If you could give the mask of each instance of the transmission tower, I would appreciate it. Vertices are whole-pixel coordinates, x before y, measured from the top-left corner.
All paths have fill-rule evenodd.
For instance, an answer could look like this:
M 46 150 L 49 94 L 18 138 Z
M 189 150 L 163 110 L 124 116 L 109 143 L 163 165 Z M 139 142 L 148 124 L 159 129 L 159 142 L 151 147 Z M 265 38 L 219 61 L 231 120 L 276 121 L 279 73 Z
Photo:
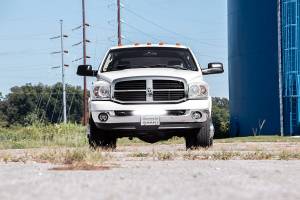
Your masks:
M 66 100 L 66 94 L 65 77 L 65 67 L 67 67 L 70 65 L 66 65 L 64 62 L 64 54 L 68 53 L 68 51 L 64 50 L 64 38 L 67 38 L 68 36 L 64 34 L 63 33 L 63 20 L 60 20 L 60 34 L 61 35 L 50 38 L 51 40 L 56 39 L 60 39 L 61 49 L 60 51 L 53 52 L 50 54 L 61 54 L 61 66 L 54 67 L 52 68 L 59 68 L 61 67 L 62 73 L 62 77 L 63 93 L 63 97 L 62 95 L 63 101 L 63 119 L 64 123 L 67 123 Z

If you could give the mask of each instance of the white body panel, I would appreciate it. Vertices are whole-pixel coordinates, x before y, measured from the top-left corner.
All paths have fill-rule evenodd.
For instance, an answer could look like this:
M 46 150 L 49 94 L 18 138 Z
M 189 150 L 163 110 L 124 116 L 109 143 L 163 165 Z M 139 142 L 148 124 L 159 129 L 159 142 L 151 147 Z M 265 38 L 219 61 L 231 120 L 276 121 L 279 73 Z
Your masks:
M 95 123 L 99 124 L 136 123 L 140 123 L 142 117 L 138 115 L 126 116 L 116 116 L 114 111 L 140 111 L 147 110 L 154 111 L 154 115 L 156 110 L 186 110 L 186 114 L 178 116 L 159 115 L 160 122 L 173 123 L 201 123 L 211 119 L 211 98 L 208 93 L 208 98 L 194 100 L 186 99 L 184 102 L 155 104 L 123 104 L 115 102 L 111 100 L 100 101 L 89 99 L 89 111 Z M 182 80 L 186 85 L 187 94 L 188 92 L 188 86 L 193 83 L 197 83 L 208 87 L 206 82 L 203 81 L 201 69 L 193 53 L 191 51 L 199 71 L 193 71 L 165 68 L 149 68 L 127 69 L 118 71 L 106 72 L 101 72 L 101 68 L 104 62 L 102 62 L 98 71 L 97 81 L 92 84 L 96 86 L 102 81 L 108 82 L 112 86 L 117 80 L 122 79 L 154 78 L 173 78 Z M 163 47 L 188 49 L 187 47 L 175 45 L 151 45 L 150 47 Z M 148 45 L 137 45 L 139 46 L 129 45 L 131 46 L 114 47 L 110 50 L 126 48 L 133 48 L 148 47 Z M 99 121 L 99 113 L 106 113 L 110 116 L 107 121 L 103 122 Z M 201 112 L 202 115 L 201 119 L 194 120 L 191 115 L 195 111 Z M 184 124 L 183 126 L 180 128 L 184 128 Z

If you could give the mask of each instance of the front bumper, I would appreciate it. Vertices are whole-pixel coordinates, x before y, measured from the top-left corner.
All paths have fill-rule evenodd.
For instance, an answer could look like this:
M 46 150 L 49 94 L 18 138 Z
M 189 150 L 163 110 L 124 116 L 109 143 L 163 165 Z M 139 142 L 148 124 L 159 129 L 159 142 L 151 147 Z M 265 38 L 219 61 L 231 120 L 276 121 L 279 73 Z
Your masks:
M 136 105 L 130 104 L 121 104 L 110 101 L 90 101 L 90 109 L 91 115 L 97 127 L 102 129 L 117 130 L 151 130 L 182 129 L 186 129 L 201 128 L 203 123 L 210 119 L 211 113 L 211 100 L 210 98 L 207 100 L 191 100 L 180 103 L 172 104 L 140 104 Z M 120 116 L 116 115 L 115 111 L 144 111 L 142 110 L 154 111 L 158 110 L 173 111 L 183 110 L 186 112 L 181 115 L 171 115 L 173 114 L 155 115 L 159 117 L 160 125 L 156 126 L 141 126 L 141 115 L 134 115 Z M 109 117 L 106 122 L 101 122 L 99 119 L 99 113 L 107 113 Z M 200 112 L 202 115 L 200 119 L 195 119 L 191 116 L 193 112 Z

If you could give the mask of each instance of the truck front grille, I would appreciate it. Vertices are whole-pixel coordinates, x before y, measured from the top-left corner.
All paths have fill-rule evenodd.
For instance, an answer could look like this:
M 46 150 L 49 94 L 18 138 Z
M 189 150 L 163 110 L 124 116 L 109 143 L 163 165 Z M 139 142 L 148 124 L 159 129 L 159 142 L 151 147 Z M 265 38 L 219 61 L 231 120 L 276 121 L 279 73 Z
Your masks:
M 177 101 L 184 98 L 185 96 L 185 91 L 174 91 L 168 90 L 170 91 L 154 91 L 153 96 L 153 100 L 156 101 Z
M 170 80 L 153 80 L 153 89 L 184 89 L 184 83 L 180 81 Z
M 119 92 L 115 91 L 114 95 L 115 99 L 121 101 L 126 102 L 126 101 L 130 102 L 139 101 L 146 101 L 146 92 L 144 91 L 129 91 L 123 92 L 125 91 Z
M 185 100 L 186 96 L 185 83 L 180 80 L 173 80 L 165 79 L 167 80 L 159 79 L 147 79 L 143 80 L 121 80 L 115 83 L 114 86 L 113 99 L 121 103 L 172 103 L 181 101 Z
M 145 90 L 146 88 L 146 80 L 136 80 L 132 81 L 127 81 L 117 82 L 115 85 L 115 90 Z

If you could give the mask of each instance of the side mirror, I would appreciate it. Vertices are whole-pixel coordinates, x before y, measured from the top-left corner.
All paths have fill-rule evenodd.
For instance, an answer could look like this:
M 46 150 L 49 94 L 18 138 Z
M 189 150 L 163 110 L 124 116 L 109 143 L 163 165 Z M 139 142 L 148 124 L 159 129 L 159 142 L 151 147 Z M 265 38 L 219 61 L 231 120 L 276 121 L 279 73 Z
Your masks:
M 93 70 L 91 65 L 79 65 L 77 69 L 77 75 L 82 76 L 87 76 L 96 77 L 97 75 L 97 70 Z
M 209 62 L 208 67 L 207 69 L 203 69 L 202 72 L 203 75 L 218 74 L 223 73 L 224 71 L 223 64 L 221 63 L 210 63 Z

